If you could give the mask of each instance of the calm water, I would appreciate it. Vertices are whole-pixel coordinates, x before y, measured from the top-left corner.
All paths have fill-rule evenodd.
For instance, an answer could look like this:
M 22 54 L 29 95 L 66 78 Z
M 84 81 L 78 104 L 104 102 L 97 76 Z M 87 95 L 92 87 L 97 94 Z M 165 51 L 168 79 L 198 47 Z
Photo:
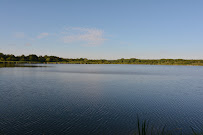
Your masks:
M 80 135 L 92 134 L 98 135 L 102 134 L 121 135 L 133 134 L 136 130 L 137 114 L 142 119 L 148 119 L 157 129 L 166 125 L 168 129 L 177 132 L 181 129 L 185 133 L 190 133 L 190 125 L 198 130 L 203 128 L 203 67 L 197 66 L 163 66 L 141 65 L 69 65 L 47 65 L 50 67 L 38 67 L 32 68 L 28 67 L 4 68 L 0 68 L 0 131 L 8 135 L 36 134 L 37 135 L 43 134 L 47 135 L 56 134 Z

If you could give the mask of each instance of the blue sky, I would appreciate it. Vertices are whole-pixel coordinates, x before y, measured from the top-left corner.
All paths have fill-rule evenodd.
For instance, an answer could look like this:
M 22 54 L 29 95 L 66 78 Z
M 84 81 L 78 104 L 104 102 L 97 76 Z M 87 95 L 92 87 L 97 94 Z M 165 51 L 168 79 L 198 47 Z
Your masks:
M 68 58 L 81 58 L 100 59 L 137 58 L 148 59 L 171 58 L 198 59 L 203 59 L 203 7 L 203 0 L 0 0 L 0 52 L 7 54 L 12 54 L 19 55 L 23 54 L 52 55 Z

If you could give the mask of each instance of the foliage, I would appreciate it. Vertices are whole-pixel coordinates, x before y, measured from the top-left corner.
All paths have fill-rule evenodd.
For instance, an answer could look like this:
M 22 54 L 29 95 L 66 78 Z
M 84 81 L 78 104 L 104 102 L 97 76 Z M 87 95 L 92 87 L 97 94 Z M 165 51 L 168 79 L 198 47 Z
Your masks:
M 20 62 L 18 61 L 25 62 L 46 63 L 60 63 L 79 64 L 140 64 L 159 65 L 196 65 L 203 66 L 203 60 L 193 60 L 175 59 L 161 59 L 157 60 L 153 59 L 135 59 L 137 58 L 123 59 L 125 58 L 114 60 L 108 60 L 102 59 L 98 60 L 83 58 L 71 59 L 73 58 L 62 58 L 54 56 L 46 56 L 48 55 L 42 56 L 38 56 L 34 54 L 31 54 L 27 56 L 23 55 L 19 56 L 17 56 L 10 54 L 6 54 L 0 53 L 0 61 L 3 62 L 12 62 L 10 61 L 16 62 Z

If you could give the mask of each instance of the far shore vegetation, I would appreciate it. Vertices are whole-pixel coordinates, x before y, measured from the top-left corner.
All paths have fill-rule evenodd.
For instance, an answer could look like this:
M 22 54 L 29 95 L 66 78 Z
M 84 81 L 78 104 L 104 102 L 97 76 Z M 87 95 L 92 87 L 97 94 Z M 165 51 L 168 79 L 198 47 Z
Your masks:
M 27 56 L 23 55 L 19 56 L 16 56 L 12 54 L 6 54 L 0 53 L 0 63 L 34 63 L 59 64 L 139 64 L 158 65 L 186 65 L 199 66 L 203 66 L 203 60 L 198 60 L 174 59 L 139 59 L 135 58 L 125 59 L 124 58 L 115 60 L 110 60 L 102 59 L 96 60 L 84 58 L 79 58 L 75 59 L 71 58 L 63 58 L 55 56 L 46 56 L 48 55 L 42 56 L 38 56 L 34 54 L 29 55 Z

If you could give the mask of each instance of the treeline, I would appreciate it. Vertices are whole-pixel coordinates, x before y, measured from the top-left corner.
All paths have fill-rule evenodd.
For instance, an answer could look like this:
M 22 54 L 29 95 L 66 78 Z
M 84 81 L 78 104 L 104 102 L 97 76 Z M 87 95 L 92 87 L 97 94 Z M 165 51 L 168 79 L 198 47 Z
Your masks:
M 38 56 L 34 54 L 33 54 L 26 56 L 25 55 L 17 56 L 10 54 L 6 54 L 0 53 L 0 62 L 23 62 L 28 63 L 26 62 L 33 63 L 61 63 L 80 64 L 141 64 L 160 65 L 198 65 L 203 66 L 203 60 L 193 60 L 175 59 L 163 59 L 155 60 L 137 59 L 136 58 L 124 59 L 125 58 L 114 60 L 107 60 L 103 59 L 97 60 L 93 60 L 85 58 L 72 59 L 66 58 L 62 58 L 55 56 L 46 56 L 48 55 L 42 56 Z

